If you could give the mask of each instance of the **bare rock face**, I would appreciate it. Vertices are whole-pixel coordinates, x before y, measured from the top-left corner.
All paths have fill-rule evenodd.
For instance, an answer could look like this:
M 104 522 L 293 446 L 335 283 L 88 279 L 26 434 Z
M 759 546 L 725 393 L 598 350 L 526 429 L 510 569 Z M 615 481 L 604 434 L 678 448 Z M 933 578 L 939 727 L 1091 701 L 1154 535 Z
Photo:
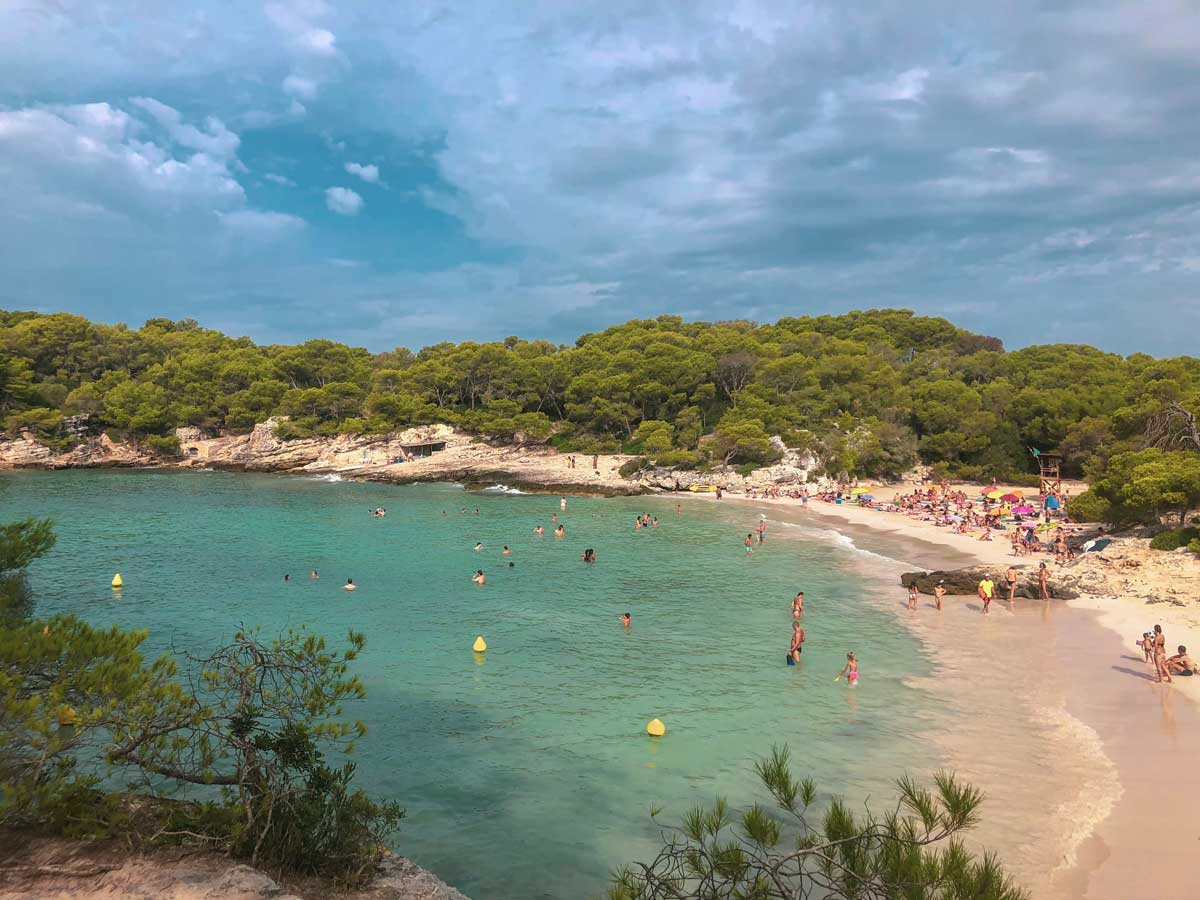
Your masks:
M 55 454 L 47 447 L 39 443 L 29 434 L 22 434 L 14 438 L 0 442 L 0 467 L 48 467 L 53 465 Z
M 949 595 L 975 595 L 980 581 L 987 575 L 996 583 L 996 598 L 1007 597 L 1007 586 L 1004 582 L 1005 568 L 977 566 L 954 570 L 943 570 L 928 572 L 909 572 L 901 575 L 901 583 L 907 587 L 915 584 L 921 593 L 932 594 L 940 580 Z M 1018 584 L 1014 596 L 1029 599 L 1038 599 L 1040 594 L 1036 568 L 1019 567 Z M 1080 593 L 1071 585 L 1063 583 L 1066 579 L 1057 578 L 1057 573 L 1052 573 L 1049 584 L 1049 595 L 1055 599 L 1075 599 Z

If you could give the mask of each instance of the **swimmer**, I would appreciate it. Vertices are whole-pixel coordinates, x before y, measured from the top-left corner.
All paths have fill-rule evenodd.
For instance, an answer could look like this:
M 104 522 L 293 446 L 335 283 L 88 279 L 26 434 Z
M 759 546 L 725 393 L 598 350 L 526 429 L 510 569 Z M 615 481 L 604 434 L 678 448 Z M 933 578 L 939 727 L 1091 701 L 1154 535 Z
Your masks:
M 635 521 L 635 530 L 641 530 L 643 526 L 642 525 L 642 521 L 640 515 Z
M 482 552 L 483 548 L 483 546 L 481 542 L 476 542 L 478 543 L 474 546 L 474 550 L 477 552 Z
M 557 514 L 553 513 L 551 517 L 551 520 L 552 524 L 557 522 Z
M 792 613 L 794 618 L 799 618 L 803 613 L 805 595 L 803 591 L 797 593 L 792 602 Z
M 847 661 L 841 672 L 835 679 L 835 682 L 839 681 L 842 675 L 846 675 L 848 684 L 850 687 L 856 686 L 858 679 L 858 662 L 853 652 L 847 653 Z
M 290 574 L 285 574 L 283 578 L 284 583 L 290 582 Z
M 534 529 L 534 533 L 538 536 L 542 536 L 544 532 L 543 528 L 539 523 Z
M 805 632 L 798 621 L 794 621 L 792 626 L 793 630 L 788 655 L 794 663 L 799 663 L 802 651 L 802 645 L 805 640 Z
M 511 550 L 506 544 L 503 548 L 502 553 L 503 556 L 511 556 Z
M 908 593 L 908 598 L 907 609 L 914 610 L 918 609 L 919 601 L 919 592 L 915 583 L 914 583 L 909 586 Z
M 317 580 L 319 577 L 317 570 L 313 569 L 311 572 L 310 578 L 313 580 Z
M 658 527 L 659 523 L 657 517 L 654 517 L 652 521 L 652 527 Z
M 629 612 L 624 612 L 619 618 L 622 623 L 624 628 L 627 629 L 631 626 L 631 616 Z
M 563 538 L 565 534 L 564 526 L 560 524 L 557 528 L 555 532 L 555 537 L 559 539 Z
M 344 585 L 344 590 L 348 591 L 352 591 L 356 590 L 356 586 L 354 584 L 352 579 L 348 577 L 346 585 Z
M 515 563 L 511 561 L 509 561 L 508 566 L 509 568 L 513 568 L 515 567 Z
M 565 511 L 567 504 L 566 497 L 560 497 L 560 509 Z
M 939 580 L 938 584 L 934 587 L 934 597 L 937 610 L 942 610 L 942 599 L 946 593 L 943 580 Z
M 482 585 L 486 584 L 486 577 L 482 570 L 477 570 L 475 574 L 471 577 L 472 582 L 477 584 Z

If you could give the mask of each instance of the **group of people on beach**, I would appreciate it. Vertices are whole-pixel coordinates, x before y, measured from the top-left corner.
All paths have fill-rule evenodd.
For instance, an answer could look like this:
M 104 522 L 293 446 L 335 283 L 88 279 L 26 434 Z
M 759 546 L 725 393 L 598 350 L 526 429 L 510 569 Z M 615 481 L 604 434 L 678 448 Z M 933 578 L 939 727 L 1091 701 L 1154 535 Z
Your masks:
M 1198 667 L 1189 657 L 1186 646 L 1179 644 L 1176 655 L 1166 656 L 1166 639 L 1161 626 L 1157 623 L 1151 631 L 1143 633 L 1141 640 L 1134 642 L 1143 650 L 1145 662 L 1153 666 L 1155 671 L 1155 682 L 1160 683 L 1164 682 L 1171 683 L 1173 675 L 1188 677 L 1197 674 Z

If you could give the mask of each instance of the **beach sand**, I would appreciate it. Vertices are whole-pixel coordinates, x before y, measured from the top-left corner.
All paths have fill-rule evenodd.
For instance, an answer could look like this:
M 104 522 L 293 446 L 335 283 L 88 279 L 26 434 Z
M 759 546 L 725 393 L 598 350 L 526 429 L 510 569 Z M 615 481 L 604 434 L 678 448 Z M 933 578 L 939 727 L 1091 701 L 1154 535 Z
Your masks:
M 1120 900 L 1144 895 L 1169 900 L 1193 895 L 1200 824 L 1194 812 L 1200 789 L 1194 746 L 1200 735 L 1200 707 L 1193 701 L 1200 678 L 1177 678 L 1173 685 L 1156 685 L 1133 641 L 1164 610 L 1127 598 L 1088 598 L 1078 601 L 995 603 L 986 618 L 976 597 L 948 597 L 940 614 L 925 595 L 917 612 L 908 611 L 898 577 L 900 571 L 983 564 L 1006 568 L 1013 559 L 1007 541 L 980 542 L 898 514 L 810 500 L 806 510 L 795 500 L 763 500 L 727 494 L 725 502 L 747 506 L 749 517 L 767 516 L 773 538 L 793 527 L 837 531 L 838 541 L 863 551 L 862 574 L 877 578 L 879 602 L 924 643 L 937 661 L 937 673 L 912 685 L 937 697 L 953 715 L 957 727 L 935 737 L 938 754 L 961 777 L 987 794 L 982 823 L 967 840 L 973 850 L 994 850 L 1035 900 Z M 1172 646 L 1184 633 L 1163 622 Z

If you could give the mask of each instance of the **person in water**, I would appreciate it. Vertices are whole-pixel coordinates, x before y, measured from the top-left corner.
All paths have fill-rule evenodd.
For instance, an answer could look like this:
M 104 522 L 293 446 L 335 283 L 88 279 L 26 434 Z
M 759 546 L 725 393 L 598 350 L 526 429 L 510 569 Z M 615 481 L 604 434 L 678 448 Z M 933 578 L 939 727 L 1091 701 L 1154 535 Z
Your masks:
M 946 593 L 943 580 L 939 580 L 934 589 L 934 594 L 936 609 L 940 611 L 942 608 L 942 600 Z
M 805 632 L 798 621 L 793 621 L 792 634 L 788 654 L 793 662 L 798 663 L 802 652 L 802 645 L 805 640 Z
M 510 556 L 511 552 L 510 548 L 505 544 L 502 551 L 502 556 Z
M 752 533 L 748 533 L 745 539 L 744 544 L 745 550 L 748 554 L 753 552 L 753 547 L 754 539 Z
M 624 628 L 627 629 L 631 626 L 631 616 L 629 612 L 624 612 L 619 618 L 622 623 Z
M 652 521 L 652 527 L 658 527 L 659 523 L 657 517 L 654 517 Z
M 311 571 L 311 575 L 310 576 L 312 580 L 316 580 L 320 577 L 317 571 L 315 569 Z
M 535 535 L 540 536 L 544 535 L 544 529 L 540 524 L 534 527 L 534 531 Z
M 1156 670 L 1156 682 L 1172 682 L 1171 673 L 1166 663 L 1165 644 L 1165 636 L 1160 625 L 1156 624 L 1153 631 L 1154 663 Z
M 1007 569 L 1005 575 L 1005 580 L 1008 590 L 1008 600 L 1010 604 L 1014 602 L 1015 591 L 1017 587 L 1019 576 L 1018 569 L 1014 566 L 1010 565 Z
M 596 560 L 594 549 L 588 547 L 583 553 L 581 558 L 585 562 L 594 563 Z
M 565 536 L 565 530 L 564 526 L 560 524 L 557 528 L 555 532 L 556 538 L 561 539 Z
M 1047 602 L 1050 598 L 1048 583 L 1049 571 L 1044 562 L 1039 563 L 1038 577 L 1039 581 L 1039 598 Z
M 847 682 L 849 686 L 856 686 L 858 679 L 858 662 L 854 653 L 851 652 L 847 654 L 847 662 L 839 674 L 835 679 L 835 684 L 844 674 L 847 678 Z
M 907 608 L 911 610 L 917 610 L 919 605 L 919 591 L 915 583 L 911 583 L 908 589 L 908 597 Z
M 477 570 L 471 579 L 473 583 L 482 585 L 486 584 L 486 576 L 482 570 Z
M 284 582 L 290 582 L 290 574 L 286 574 L 283 578 Z
M 799 591 L 792 602 L 792 613 L 794 618 L 798 618 L 803 615 L 804 607 L 804 591 Z
M 357 589 L 353 582 L 352 578 L 348 578 L 344 588 L 347 591 L 353 591 Z
M 482 542 L 477 542 L 473 549 L 477 552 L 482 552 L 483 548 Z

